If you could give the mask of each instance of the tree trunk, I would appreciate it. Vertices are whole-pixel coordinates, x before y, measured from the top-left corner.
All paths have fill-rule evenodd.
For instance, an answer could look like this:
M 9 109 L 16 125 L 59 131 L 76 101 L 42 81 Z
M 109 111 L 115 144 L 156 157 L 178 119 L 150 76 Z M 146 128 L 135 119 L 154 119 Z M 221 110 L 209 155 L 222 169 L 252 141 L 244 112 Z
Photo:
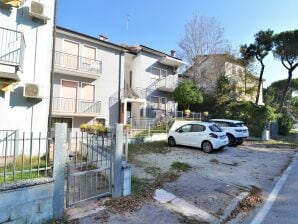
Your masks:
M 260 61 L 261 65 L 261 69 L 259 77 L 258 86 L 256 98 L 255 104 L 258 105 L 259 99 L 261 88 L 261 86 L 263 78 L 263 74 L 265 65 L 264 65 L 262 61 Z
M 292 80 L 292 76 L 293 68 L 290 68 L 288 71 L 288 78 L 283 90 L 282 96 L 280 102 L 278 111 L 281 112 L 282 110 L 282 108 L 284 104 L 286 97 L 290 84 L 291 80 Z

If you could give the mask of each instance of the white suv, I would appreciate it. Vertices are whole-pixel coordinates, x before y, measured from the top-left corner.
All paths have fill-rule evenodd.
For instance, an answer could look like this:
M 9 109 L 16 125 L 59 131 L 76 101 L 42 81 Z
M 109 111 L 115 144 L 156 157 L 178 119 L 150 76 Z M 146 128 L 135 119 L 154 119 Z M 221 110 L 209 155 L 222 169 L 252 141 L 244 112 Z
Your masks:
M 222 119 L 211 119 L 210 122 L 212 122 L 216 124 L 224 131 L 225 131 L 229 139 L 229 145 L 231 146 L 239 144 L 242 144 L 245 139 L 249 136 L 249 132 L 243 121 L 232 120 Z

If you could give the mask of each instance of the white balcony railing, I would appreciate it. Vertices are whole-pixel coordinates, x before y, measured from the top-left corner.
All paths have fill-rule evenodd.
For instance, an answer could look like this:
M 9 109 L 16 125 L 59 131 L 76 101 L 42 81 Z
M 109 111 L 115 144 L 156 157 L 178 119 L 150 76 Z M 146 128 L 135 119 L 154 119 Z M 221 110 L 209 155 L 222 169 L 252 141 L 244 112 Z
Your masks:
M 102 73 L 102 61 L 92 59 L 83 57 L 76 55 L 69 54 L 57 51 L 55 53 L 55 66 L 61 67 L 67 69 L 76 71 L 80 71 L 94 74 L 99 75 Z
M 52 111 L 55 112 L 62 113 L 66 113 L 77 114 L 75 113 L 82 114 L 100 114 L 101 106 L 101 102 L 99 101 L 88 101 L 80 99 L 69 98 L 53 97 L 52 104 Z
M 178 76 L 176 75 L 169 75 L 159 80 L 158 85 L 158 89 L 162 91 L 173 92 L 178 85 Z
M 24 58 L 25 44 L 24 36 L 22 32 L 17 31 L 1 27 L 0 28 L 0 63 L 6 65 L 10 65 L 17 66 L 18 70 L 22 71 Z

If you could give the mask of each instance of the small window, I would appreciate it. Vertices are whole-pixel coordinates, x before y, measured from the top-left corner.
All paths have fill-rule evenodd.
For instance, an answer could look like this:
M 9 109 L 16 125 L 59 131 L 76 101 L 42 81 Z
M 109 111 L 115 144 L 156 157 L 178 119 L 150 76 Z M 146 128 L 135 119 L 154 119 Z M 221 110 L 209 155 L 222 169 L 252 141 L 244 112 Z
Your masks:
M 206 127 L 202 125 L 193 124 L 195 125 L 192 125 L 191 130 L 191 132 L 202 132 L 206 130 Z
M 156 75 L 158 79 L 160 76 L 160 69 L 155 67 L 152 67 L 152 71 L 151 71 L 153 75 Z
M 215 124 L 210 126 L 209 125 L 209 129 L 213 132 L 222 132 L 222 129 L 216 125 Z
M 182 133 L 186 132 L 190 132 L 191 128 L 191 125 L 185 125 L 183 126 L 176 131 L 180 132 L 184 132 Z

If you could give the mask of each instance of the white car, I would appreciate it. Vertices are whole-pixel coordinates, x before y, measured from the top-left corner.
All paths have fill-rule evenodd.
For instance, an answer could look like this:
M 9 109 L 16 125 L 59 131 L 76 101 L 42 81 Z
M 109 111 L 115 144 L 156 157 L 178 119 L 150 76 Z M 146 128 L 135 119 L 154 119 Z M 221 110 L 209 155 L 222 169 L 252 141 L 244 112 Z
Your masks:
M 229 145 L 231 146 L 239 144 L 242 144 L 245 139 L 249 136 L 249 131 L 247 127 L 245 125 L 243 121 L 232 120 L 224 119 L 211 119 L 210 122 L 212 122 L 219 126 L 223 131 L 225 131 L 229 139 Z
M 168 143 L 170 146 L 181 145 L 197 147 L 202 148 L 204 152 L 209 153 L 214 149 L 221 149 L 225 147 L 229 142 L 225 132 L 224 132 L 217 126 L 213 123 L 205 122 L 198 122 L 194 121 L 192 122 L 185 122 L 179 125 L 173 125 L 169 132 L 168 137 Z

